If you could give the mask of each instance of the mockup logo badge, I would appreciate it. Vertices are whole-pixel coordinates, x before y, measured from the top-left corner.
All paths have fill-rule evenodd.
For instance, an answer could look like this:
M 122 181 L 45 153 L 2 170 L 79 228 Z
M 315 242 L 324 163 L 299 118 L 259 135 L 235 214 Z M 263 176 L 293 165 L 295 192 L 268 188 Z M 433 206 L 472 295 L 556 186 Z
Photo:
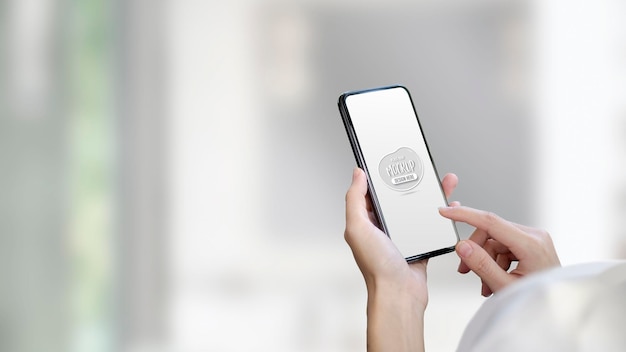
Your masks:
M 381 161 L 379 165 L 379 174 L 386 184 L 391 188 L 398 191 L 407 191 L 417 186 L 423 178 L 423 163 L 416 153 L 411 149 L 403 146 L 393 153 L 386 155 Z

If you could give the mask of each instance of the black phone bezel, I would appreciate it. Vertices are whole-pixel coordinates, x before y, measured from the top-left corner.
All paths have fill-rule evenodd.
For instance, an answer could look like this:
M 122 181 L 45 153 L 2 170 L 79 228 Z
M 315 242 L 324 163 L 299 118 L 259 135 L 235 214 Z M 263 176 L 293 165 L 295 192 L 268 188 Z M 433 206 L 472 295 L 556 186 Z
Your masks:
M 389 237 L 387 226 L 374 188 L 371 181 L 370 174 L 359 144 L 348 109 L 345 102 L 348 96 L 389 89 L 403 89 L 407 93 L 416 119 L 419 127 L 422 132 L 421 136 L 428 152 L 429 160 L 434 170 L 445 204 L 448 204 L 441 183 L 440 178 L 421 124 L 411 95 L 408 89 L 402 85 L 391 85 L 372 88 L 345 92 L 338 97 L 338 106 L 347 135 L 358 167 L 364 170 L 368 183 L 368 192 L 380 229 Z M 409 263 L 445 254 L 454 251 L 455 246 L 451 246 L 436 250 L 411 256 L 405 258 Z M 456 226 L 452 220 L 452 224 L 457 240 L 457 244 L 460 239 Z

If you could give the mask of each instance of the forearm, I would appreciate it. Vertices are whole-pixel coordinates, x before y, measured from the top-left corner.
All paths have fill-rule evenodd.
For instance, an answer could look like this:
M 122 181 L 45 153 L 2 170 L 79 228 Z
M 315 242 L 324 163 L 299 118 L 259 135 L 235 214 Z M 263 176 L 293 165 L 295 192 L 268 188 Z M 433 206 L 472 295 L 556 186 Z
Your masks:
M 369 352 L 390 351 L 407 352 L 424 351 L 424 318 L 425 304 L 420 303 L 417 299 L 405 290 L 395 289 L 391 286 L 368 290 L 367 313 L 368 317 L 367 332 L 367 346 Z

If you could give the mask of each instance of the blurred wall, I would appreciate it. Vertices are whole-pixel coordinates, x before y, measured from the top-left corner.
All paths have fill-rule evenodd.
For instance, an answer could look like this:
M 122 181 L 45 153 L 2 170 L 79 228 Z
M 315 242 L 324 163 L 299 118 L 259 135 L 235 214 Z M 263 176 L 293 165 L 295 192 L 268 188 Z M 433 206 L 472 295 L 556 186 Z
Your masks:
M 425 2 L 418 4 L 408 2 L 363 4 L 319 2 L 288 3 L 267 1 L 211 4 L 177 2 L 172 8 L 171 67 L 172 115 L 172 276 L 176 283 L 172 293 L 172 342 L 177 347 L 202 350 L 253 349 L 329 351 L 364 350 L 365 294 L 362 281 L 343 238 L 344 196 L 355 163 L 335 104 L 342 91 L 398 83 L 405 84 L 412 92 L 440 173 L 455 171 L 462 180 L 455 198 L 474 206 L 490 209 L 521 222 L 531 222 L 533 121 L 529 115 L 530 12 L 528 3 L 487 1 L 474 4 Z M 455 256 L 446 256 L 430 261 L 431 299 L 427 322 L 427 344 L 431 350 L 453 350 L 465 325 L 481 301 L 476 280 L 456 274 Z
M 406 85 L 411 90 L 436 163 L 441 173 L 456 172 L 467 187 L 461 187 L 455 196 L 481 208 L 491 207 L 507 217 L 528 223 L 531 198 L 530 183 L 532 128 L 528 98 L 529 50 L 528 7 L 521 2 L 489 3 L 453 6 L 433 3 L 367 6 L 307 5 L 302 7 L 264 4 L 258 14 L 260 25 L 255 53 L 259 57 L 255 66 L 261 78 L 257 88 L 264 104 L 259 116 L 264 120 L 264 153 L 260 154 L 266 168 L 264 183 L 265 197 L 274 199 L 275 204 L 265 215 L 269 232 L 292 233 L 297 224 L 321 218 L 336 220 L 335 226 L 341 227 L 343 202 L 327 202 L 345 191 L 345 180 L 340 181 L 354 162 L 336 106 L 337 97 L 342 91 L 399 83 Z M 313 202 L 311 211 L 305 212 L 291 204 L 290 197 L 296 192 Z M 297 168 L 283 168 L 286 160 L 302 161 Z M 307 180 L 308 187 L 302 187 L 303 178 Z M 275 177 L 279 169 L 283 177 Z M 491 190 L 506 189 L 506 193 Z
M 66 243 L 66 219 L 68 215 L 68 171 L 69 165 L 66 149 L 68 118 L 62 114 L 63 84 L 57 85 L 63 73 L 63 65 L 57 60 L 62 39 L 61 20 L 53 11 L 57 1 L 0 2 L 0 351 L 66 351 L 68 346 L 69 317 L 68 300 L 69 295 L 68 250 Z
M 117 348 L 129 351 L 142 351 L 159 349 L 165 345 L 167 325 L 167 303 L 170 258 L 167 246 L 169 213 L 168 190 L 168 171 L 169 149 L 167 126 L 167 79 L 164 42 L 165 28 L 164 2 L 151 0 L 133 0 L 129 1 L 117 1 L 113 9 L 117 21 L 113 30 L 116 46 L 114 59 L 115 75 L 117 85 L 114 94 L 116 116 L 115 123 L 115 158 L 118 164 L 116 171 L 116 190 L 114 248 L 115 301 L 116 313 L 111 323 Z
M 534 57 L 533 113 L 537 127 L 535 150 L 538 160 L 533 169 L 537 183 L 535 190 L 537 200 L 533 209 L 537 223 L 551 232 L 563 263 L 567 264 L 611 258 L 624 258 L 624 233 L 622 223 L 624 211 L 623 190 L 624 184 L 624 131 L 626 119 L 625 59 L 626 27 L 624 23 L 625 5 L 622 1 L 607 0 L 591 4 L 584 1 L 564 2 L 535 2 L 533 7 L 534 15 L 533 37 Z
M 620 202 L 609 191 L 622 183 L 601 172 L 581 173 L 579 155 L 591 170 L 623 169 L 621 146 L 612 133 L 623 121 L 621 100 L 601 100 L 623 87 L 623 60 L 619 59 L 624 46 L 621 5 L 614 0 L 599 3 L 519 1 L 439 2 L 285 2 L 277 1 L 201 4 L 191 1 L 171 5 L 172 123 L 172 187 L 173 278 L 177 281 L 172 294 L 172 338 L 175 345 L 193 349 L 249 349 L 260 346 L 277 350 L 362 350 L 364 346 L 364 291 L 343 239 L 343 198 L 354 162 L 336 108 L 336 98 L 342 91 L 396 83 L 406 84 L 412 92 L 440 173 L 455 171 L 462 181 L 454 198 L 472 206 L 490 210 L 514 221 L 551 230 L 565 264 L 618 256 L 619 236 L 608 210 Z M 465 325 L 479 304 L 477 279 L 456 275 L 454 256 L 445 256 L 429 262 L 431 302 L 427 317 L 427 346 L 433 350 L 453 350 Z M 595 226 L 594 239 L 581 252 L 581 244 Z M 242 331 L 255 333 L 256 339 L 239 339 Z M 465 237 L 472 229 L 462 227 Z

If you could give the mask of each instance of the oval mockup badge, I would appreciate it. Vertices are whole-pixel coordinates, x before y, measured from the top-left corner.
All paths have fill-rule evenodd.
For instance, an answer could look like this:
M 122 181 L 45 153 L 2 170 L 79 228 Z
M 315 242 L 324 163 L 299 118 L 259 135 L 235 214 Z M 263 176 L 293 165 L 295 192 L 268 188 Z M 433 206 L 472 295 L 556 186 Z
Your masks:
M 417 154 L 411 149 L 403 146 L 396 151 L 383 157 L 379 165 L 379 174 L 386 184 L 391 188 L 398 191 L 407 191 L 417 186 L 422 179 L 424 170 L 422 161 Z

